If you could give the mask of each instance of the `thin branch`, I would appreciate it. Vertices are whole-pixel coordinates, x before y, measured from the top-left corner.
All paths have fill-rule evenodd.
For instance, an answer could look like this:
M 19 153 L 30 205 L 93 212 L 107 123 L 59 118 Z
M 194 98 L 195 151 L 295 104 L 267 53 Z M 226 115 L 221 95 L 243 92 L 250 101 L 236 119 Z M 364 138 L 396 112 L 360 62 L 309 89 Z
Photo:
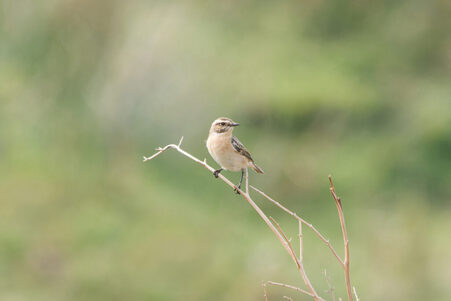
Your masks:
M 171 144 L 165 146 L 165 147 L 161 148 L 161 147 L 157 148 L 157 152 L 151 156 L 149 157 L 143 157 L 143 162 L 146 162 L 151 160 L 158 156 L 162 153 L 171 148 L 174 149 L 180 153 L 194 161 L 199 164 L 203 166 L 207 169 L 214 173 L 215 169 L 210 166 L 206 163 L 206 158 L 202 161 L 193 156 L 182 149 L 181 148 L 180 146 L 183 140 L 183 136 L 179 141 L 179 145 Z M 228 185 L 234 189 L 237 188 L 233 183 L 221 174 L 218 174 L 218 177 L 222 180 Z M 238 189 L 238 191 L 242 194 L 244 194 L 242 190 Z
M 353 286 L 353 291 L 356 298 L 356 301 L 359 301 L 360 300 L 356 292 L 355 286 L 354 288 Z
M 289 300 L 289 301 L 293 301 L 293 299 L 292 298 L 287 296 L 283 296 L 283 298 Z
M 296 256 L 295 252 L 291 243 L 286 236 L 278 223 L 271 217 L 270 218 L 271 220 L 283 237 L 290 250 L 290 254 L 295 262 L 299 270 L 304 281 L 304 282 L 309 289 L 313 295 L 315 300 L 323 300 L 323 299 L 319 297 L 312 285 L 306 273 L 302 263 L 300 262 Z
M 293 248 L 291 243 L 288 239 L 278 223 L 270 216 L 269 218 L 276 227 L 284 239 L 285 243 L 288 247 L 289 249 L 289 253 L 296 265 L 297 265 L 298 269 L 300 269 L 300 264 L 297 257 L 296 256 Z
M 300 221 L 298 221 L 299 227 L 299 260 L 302 264 L 303 260 L 303 241 L 302 226 L 302 222 Z
M 266 288 L 266 284 L 262 281 L 262 286 L 263 288 L 265 301 L 268 301 L 268 296 Z
M 332 285 L 331 286 L 330 275 L 327 275 L 327 271 L 328 270 L 324 269 L 324 274 L 329 290 L 328 290 L 331 296 L 332 300 L 333 301 L 337 300 L 335 298 L 334 289 Z
M 292 216 L 300 222 L 304 224 L 312 230 L 329 248 L 333 254 L 337 259 L 342 267 L 344 267 L 344 263 L 330 243 L 330 241 L 323 236 L 314 226 L 298 216 L 297 214 L 291 211 L 276 201 L 271 198 L 263 192 L 251 185 L 250 186 L 250 187 L 274 204 Z
M 287 238 L 280 227 L 275 221 L 271 222 L 265 214 L 256 204 L 249 195 L 248 173 L 246 169 L 246 192 L 244 192 L 235 185 L 228 179 L 221 174 L 217 176 L 229 186 L 240 193 L 265 222 L 295 262 L 303 278 L 305 283 L 311 291 L 311 293 L 293 286 L 267 281 L 268 284 L 281 286 L 293 289 L 310 296 L 317 300 L 325 300 L 319 297 L 309 281 L 302 264 L 302 223 L 308 227 L 325 243 L 342 266 L 345 272 L 345 277 L 349 301 L 353 301 L 351 291 L 349 271 L 349 242 L 344 221 L 344 217 L 340 198 L 336 194 L 330 175 L 329 178 L 331 185 L 330 189 L 338 210 L 345 248 L 345 258 L 342 260 L 330 243 L 312 224 L 308 223 L 293 212 L 289 210 L 276 201 L 272 199 L 263 192 L 252 186 L 253 189 L 299 221 L 300 255 L 300 259 L 297 258 L 291 243 Z M 182 137 L 177 145 L 173 144 L 169 144 L 162 148 L 157 148 L 157 152 L 151 156 L 143 158 L 145 162 L 153 159 L 170 148 L 174 149 L 183 155 L 203 166 L 211 172 L 216 170 L 208 165 L 205 160 L 201 161 L 185 151 L 180 147 L 183 141 Z M 264 285 L 265 297 L 267 301 L 266 287 Z M 277 228 L 273 225 L 277 225 Z M 356 294 L 357 301 L 358 298 Z
M 344 245 L 344 249 L 345 257 L 343 262 L 343 266 L 348 297 L 349 301 L 353 301 L 352 291 L 351 290 L 350 271 L 349 267 L 350 263 L 349 256 L 349 241 L 345 224 L 344 215 L 342 208 L 341 200 L 336 194 L 331 175 L 329 175 L 330 189 L 332 196 L 335 201 L 339 217 L 343 237 Z
M 314 295 L 307 291 L 297 287 L 291 285 L 280 283 L 275 282 L 271 281 L 267 281 L 266 283 L 271 285 L 278 286 L 291 289 L 307 295 L 311 297 L 314 297 Z

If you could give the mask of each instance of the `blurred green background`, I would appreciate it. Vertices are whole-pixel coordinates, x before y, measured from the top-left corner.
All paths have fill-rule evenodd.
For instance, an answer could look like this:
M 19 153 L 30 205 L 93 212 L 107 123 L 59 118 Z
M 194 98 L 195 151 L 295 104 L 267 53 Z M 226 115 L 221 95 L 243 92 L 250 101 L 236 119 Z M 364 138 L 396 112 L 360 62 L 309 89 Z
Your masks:
M 362 300 L 451 300 L 451 286 L 451 2 L 446 0 L 418 1 L 172 1 L 0 0 L 0 300 L 263 300 L 261 280 L 272 280 L 304 287 L 295 266 L 271 232 L 244 200 L 200 166 L 171 150 L 154 161 L 142 163 L 142 155 L 151 155 L 156 147 L 177 142 L 183 134 L 185 150 L 217 167 L 204 148 L 211 121 L 225 115 L 242 124 L 234 131 L 266 173 L 262 176 L 251 172 L 249 181 L 315 225 L 343 255 L 341 235 L 335 206 L 329 192 L 327 174 L 333 174 L 338 195 L 342 196 L 351 244 L 351 279 Z M 305 233 L 305 267 L 319 293 L 328 299 L 323 271 L 326 267 L 338 295 L 345 297 L 343 274 L 327 248 L 306 228 Z M 255 199 L 295 240 L 297 223 L 255 194 Z M 285 294 L 296 300 L 311 300 L 290 290 L 268 288 L 270 300 L 281 300 Z M 240 174 L 224 171 L 224 175 L 237 182 Z

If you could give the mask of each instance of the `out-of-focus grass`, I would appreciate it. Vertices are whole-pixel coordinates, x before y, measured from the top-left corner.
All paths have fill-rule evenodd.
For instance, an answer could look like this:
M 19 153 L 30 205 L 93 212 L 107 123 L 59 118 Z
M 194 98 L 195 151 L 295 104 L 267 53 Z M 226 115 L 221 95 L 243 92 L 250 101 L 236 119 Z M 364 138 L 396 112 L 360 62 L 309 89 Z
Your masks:
M 184 148 L 213 164 L 204 146 L 210 123 L 218 116 L 229 116 L 243 125 L 235 131 L 267 173 L 262 176 L 251 173 L 251 182 L 317 226 L 341 250 L 341 241 L 335 209 L 328 190 L 327 174 L 333 173 L 338 193 L 343 199 L 351 243 L 351 276 L 362 300 L 448 300 L 451 294 L 448 282 L 451 268 L 449 246 L 451 179 L 451 65 L 450 6 L 442 1 L 420 1 L 357 3 L 343 1 L 321 2 L 199 2 L 170 3 L 154 1 L 0 1 L 0 299 L 5 300 L 252 300 L 262 300 L 261 279 L 301 285 L 301 280 L 285 252 L 247 204 L 203 169 L 170 150 L 155 161 L 143 164 L 140 157 L 151 154 L 155 147 L 177 142 L 184 135 Z M 305 241 L 305 267 L 320 293 L 328 288 L 321 271 L 327 267 L 339 295 L 345 296 L 341 270 L 325 247 L 307 230 Z M 275 217 L 292 236 L 296 237 L 296 223 L 257 197 L 267 214 Z M 270 300 L 292 293 L 270 287 Z M 224 172 L 236 182 L 240 175 Z

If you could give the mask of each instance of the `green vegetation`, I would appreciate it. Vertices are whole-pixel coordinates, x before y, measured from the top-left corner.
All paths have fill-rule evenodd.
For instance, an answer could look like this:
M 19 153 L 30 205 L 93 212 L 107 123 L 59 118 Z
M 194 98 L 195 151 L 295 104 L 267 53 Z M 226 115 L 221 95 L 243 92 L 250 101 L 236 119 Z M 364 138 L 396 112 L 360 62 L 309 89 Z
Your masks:
M 216 166 L 204 147 L 210 123 L 219 116 L 228 116 L 242 124 L 235 132 L 266 173 L 250 175 L 251 182 L 312 223 L 342 252 L 339 226 L 326 175 L 333 174 L 338 194 L 342 197 L 351 244 L 351 279 L 362 300 L 450 300 L 451 243 L 449 237 L 451 226 L 451 7 L 448 1 L 242 1 L 193 1 L 176 3 L 164 1 L 59 1 L 1 0 L 0 13 L 0 300 L 262 300 L 261 280 L 271 280 L 302 286 L 302 281 L 277 240 L 247 204 L 205 170 L 170 150 L 153 162 L 142 163 L 141 158 L 154 152 L 155 147 L 177 142 L 184 135 L 184 149 Z M 309 277 L 323 296 L 328 286 L 321 272 L 326 267 L 339 296 L 345 296 L 343 273 L 324 245 L 306 230 L 304 260 Z M 297 224 L 257 195 L 262 208 L 295 237 Z M 282 289 L 269 288 L 270 300 L 280 300 L 284 294 L 303 301 L 308 298 Z M 239 174 L 224 172 L 226 176 L 238 182 Z

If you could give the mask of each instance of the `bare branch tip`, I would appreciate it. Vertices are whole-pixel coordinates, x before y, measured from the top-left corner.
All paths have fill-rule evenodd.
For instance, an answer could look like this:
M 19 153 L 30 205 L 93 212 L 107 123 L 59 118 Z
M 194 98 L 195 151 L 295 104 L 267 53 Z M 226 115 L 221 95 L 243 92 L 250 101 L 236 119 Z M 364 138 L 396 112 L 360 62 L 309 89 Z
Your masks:
M 268 295 L 266 289 L 266 282 L 262 281 L 262 286 L 263 288 L 265 301 L 268 301 Z
M 360 300 L 357 294 L 355 287 L 353 287 L 353 291 L 356 298 L 356 301 L 359 301 Z
M 184 136 L 182 136 L 178 144 L 178 147 L 180 147 L 184 138 Z

